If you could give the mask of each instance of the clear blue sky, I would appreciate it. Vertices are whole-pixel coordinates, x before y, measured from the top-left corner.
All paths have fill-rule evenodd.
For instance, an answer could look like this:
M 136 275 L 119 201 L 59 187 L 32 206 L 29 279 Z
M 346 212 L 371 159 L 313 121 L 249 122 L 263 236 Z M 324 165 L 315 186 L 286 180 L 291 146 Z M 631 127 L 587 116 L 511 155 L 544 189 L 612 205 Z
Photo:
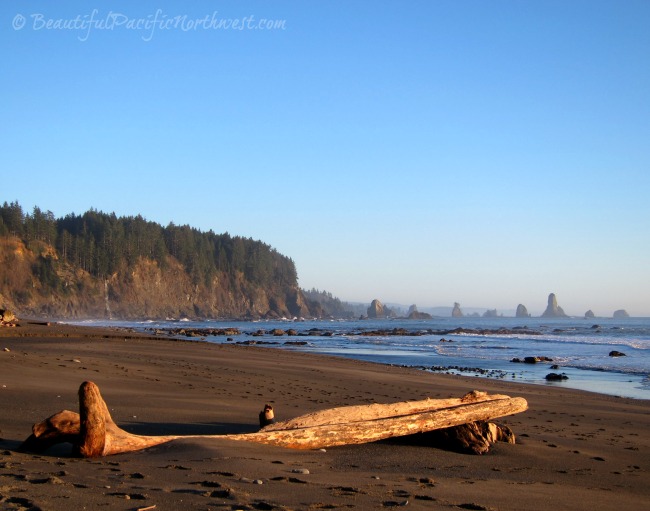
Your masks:
M 540 314 L 551 291 L 569 314 L 583 315 L 587 308 L 604 317 L 621 307 L 633 315 L 650 315 L 650 1 L 340 1 L 48 2 L 3 0 L 0 6 L 0 163 L 3 177 L 0 200 L 18 200 L 28 211 L 36 205 L 59 216 L 92 208 L 121 215 L 140 215 L 165 225 L 170 222 L 260 239 L 294 259 L 302 287 L 325 289 L 344 300 L 415 303 L 420 307 L 454 304 L 512 310 L 520 303 Z M 218 20 L 238 20 L 246 29 L 218 28 Z M 261 20 L 277 21 L 280 28 L 256 28 Z M 184 17 L 184 25 L 171 25 L 175 16 Z

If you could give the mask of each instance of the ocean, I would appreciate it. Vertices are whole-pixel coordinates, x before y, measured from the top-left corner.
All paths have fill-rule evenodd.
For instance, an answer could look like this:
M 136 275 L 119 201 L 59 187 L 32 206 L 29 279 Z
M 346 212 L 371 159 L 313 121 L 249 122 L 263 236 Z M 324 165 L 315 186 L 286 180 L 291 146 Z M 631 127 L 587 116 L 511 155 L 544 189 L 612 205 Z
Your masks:
M 600 318 L 585 319 L 569 318 L 473 318 L 436 318 L 428 320 L 385 319 L 379 320 L 335 320 L 213 321 L 118 321 L 98 320 L 78 322 L 73 324 L 130 328 L 149 333 L 164 331 L 180 338 L 191 338 L 204 342 L 254 344 L 272 349 L 280 349 L 338 356 L 385 364 L 413 367 L 423 370 L 485 378 L 495 378 L 531 384 L 558 386 L 639 399 L 650 399 L 650 318 L 628 318 L 622 319 Z M 236 327 L 241 333 L 237 335 L 208 335 L 207 331 Z M 296 331 L 292 336 L 276 336 L 271 332 L 275 329 Z M 560 376 L 563 380 L 549 381 L 545 378 L 550 372 Z M 537 363 L 522 362 L 527 357 L 537 357 Z M 609 356 L 614 350 L 624 356 Z

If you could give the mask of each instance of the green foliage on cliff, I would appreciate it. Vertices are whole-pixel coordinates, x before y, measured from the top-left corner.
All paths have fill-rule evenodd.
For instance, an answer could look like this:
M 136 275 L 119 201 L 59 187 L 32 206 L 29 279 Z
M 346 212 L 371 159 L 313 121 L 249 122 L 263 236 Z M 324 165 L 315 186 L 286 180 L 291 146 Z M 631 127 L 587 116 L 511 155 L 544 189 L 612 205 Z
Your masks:
M 338 298 L 333 296 L 331 292 L 323 291 L 313 288 L 310 290 L 303 289 L 302 292 L 306 299 L 313 304 L 317 304 L 321 311 L 319 315 L 324 317 L 343 318 L 357 318 L 366 314 L 367 305 L 363 304 L 352 304 L 347 302 L 343 302 Z
M 63 261 L 73 263 L 95 276 L 107 276 L 124 267 L 129 267 L 142 256 L 156 261 L 164 269 L 168 255 L 172 256 L 183 264 L 186 270 L 196 282 L 208 283 L 217 271 L 231 274 L 237 271 L 242 272 L 250 283 L 263 286 L 280 285 L 297 285 L 297 275 L 294 262 L 263 242 L 224 234 L 216 234 L 212 231 L 204 232 L 186 225 L 178 226 L 172 223 L 165 227 L 145 219 L 141 216 L 117 217 L 114 213 L 108 214 L 91 209 L 82 215 L 69 214 L 57 220 L 50 211 L 44 213 L 36 206 L 32 214 L 23 213 L 21 206 L 15 202 L 9 204 L 5 202 L 0 209 L 0 235 L 13 235 L 28 243 L 34 240 L 40 240 L 56 248 L 59 256 Z
M 165 226 L 146 220 L 141 216 L 120 217 L 92 209 L 81 215 L 69 214 L 62 218 L 55 218 L 52 212 L 35 207 L 32 213 L 25 213 L 17 202 L 5 203 L 0 208 L 0 236 L 18 238 L 36 255 L 31 270 L 43 288 L 63 293 L 69 288 L 61 281 L 62 268 L 80 269 L 95 278 L 106 279 L 116 274 L 125 275 L 143 259 L 155 262 L 163 272 L 171 263 L 180 263 L 193 284 L 202 288 L 210 288 L 215 278 L 225 279 L 240 286 L 242 282 L 251 289 L 262 289 L 279 291 L 297 287 L 297 274 L 294 262 L 263 242 L 236 236 L 201 231 L 186 225 L 179 226 L 172 223 Z

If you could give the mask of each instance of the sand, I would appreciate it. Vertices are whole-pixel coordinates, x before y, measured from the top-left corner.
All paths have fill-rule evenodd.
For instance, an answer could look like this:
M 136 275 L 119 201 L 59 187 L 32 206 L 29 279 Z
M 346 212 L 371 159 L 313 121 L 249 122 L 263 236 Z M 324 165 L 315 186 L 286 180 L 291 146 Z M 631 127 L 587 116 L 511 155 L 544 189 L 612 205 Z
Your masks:
M 494 380 L 431 374 L 422 371 L 251 346 L 213 345 L 207 343 L 159 339 L 120 331 L 22 322 L 21 327 L 0 330 L 0 509 L 74 510 L 78 509 L 233 510 L 268 509 L 272 510 L 377 509 L 403 506 L 412 509 L 565 510 L 617 509 L 645 510 L 650 502 L 650 401 L 627 399 L 548 386 L 527 385 Z M 71 458 L 69 444 L 62 444 L 39 456 L 16 451 L 33 424 L 63 409 L 78 410 L 78 385 L 87 380 L 97 383 L 117 424 L 135 434 L 220 434 L 257 431 L 259 412 L 267 401 L 273 405 L 278 421 L 334 406 L 460 396 L 473 389 L 527 398 L 529 411 L 499 420 L 515 430 L 517 444 L 497 444 L 483 457 L 456 453 L 405 440 L 396 440 L 311 451 L 298 451 L 243 442 L 198 440 L 182 440 L 140 451 L 91 460 Z

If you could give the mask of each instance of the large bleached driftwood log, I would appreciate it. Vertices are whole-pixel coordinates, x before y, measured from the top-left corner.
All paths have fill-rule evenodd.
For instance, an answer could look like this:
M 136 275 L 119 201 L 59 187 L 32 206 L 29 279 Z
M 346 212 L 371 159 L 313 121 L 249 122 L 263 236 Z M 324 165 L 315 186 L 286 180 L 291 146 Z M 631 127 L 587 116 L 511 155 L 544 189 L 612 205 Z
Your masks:
M 91 382 L 84 382 L 79 389 L 80 414 L 64 410 L 33 426 L 33 434 L 24 442 L 22 449 L 32 451 L 42 451 L 57 443 L 70 442 L 79 456 L 90 458 L 136 451 L 178 439 L 197 438 L 219 441 L 227 440 L 246 441 L 297 449 L 314 449 L 344 445 L 365 443 L 395 437 L 431 431 L 518 413 L 527 410 L 527 403 L 525 399 L 474 391 L 461 398 L 448 399 L 341 407 L 308 414 L 297 418 L 272 424 L 255 433 L 224 435 L 182 435 L 150 436 L 134 435 L 123 430 L 115 424 L 97 386 Z

